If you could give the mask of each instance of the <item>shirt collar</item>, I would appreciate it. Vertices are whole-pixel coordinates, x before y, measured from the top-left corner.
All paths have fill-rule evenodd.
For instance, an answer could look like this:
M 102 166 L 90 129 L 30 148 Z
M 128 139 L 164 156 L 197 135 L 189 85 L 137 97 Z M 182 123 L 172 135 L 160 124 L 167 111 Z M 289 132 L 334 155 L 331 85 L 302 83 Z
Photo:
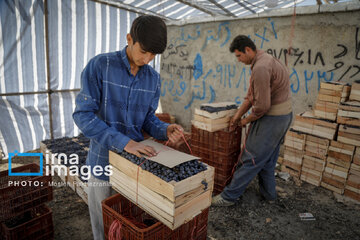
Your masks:
M 130 66 L 126 52 L 126 50 L 128 46 L 125 46 L 120 52 L 120 56 L 123 61 L 123 62 L 125 65 L 129 73 L 131 73 L 131 69 Z M 140 67 L 138 73 L 136 74 L 139 74 L 146 65 Z
M 258 58 L 264 54 L 264 51 L 262 50 L 258 50 L 257 49 L 256 54 L 253 60 L 252 61 L 251 65 L 251 69 L 253 69 L 253 67 L 256 62 Z
M 123 48 L 120 52 L 120 56 L 129 72 L 130 74 L 131 70 L 130 66 L 126 52 L 127 46 Z

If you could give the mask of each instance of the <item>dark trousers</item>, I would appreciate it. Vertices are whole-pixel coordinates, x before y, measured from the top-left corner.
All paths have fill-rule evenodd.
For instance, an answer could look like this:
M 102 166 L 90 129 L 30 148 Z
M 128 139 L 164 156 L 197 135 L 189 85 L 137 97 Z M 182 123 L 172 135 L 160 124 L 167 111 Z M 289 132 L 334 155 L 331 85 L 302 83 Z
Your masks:
M 252 123 L 245 145 L 245 149 L 242 154 L 241 159 L 232 179 L 230 184 L 226 186 L 221 194 L 224 199 L 230 201 L 236 201 L 244 192 L 247 186 L 254 178 L 257 174 L 259 178 L 260 193 L 268 200 L 275 200 L 277 196 L 275 188 L 276 184 L 275 179 L 275 168 L 279 153 L 280 145 L 291 123 L 292 117 L 292 113 L 287 115 L 277 116 L 264 116 Z

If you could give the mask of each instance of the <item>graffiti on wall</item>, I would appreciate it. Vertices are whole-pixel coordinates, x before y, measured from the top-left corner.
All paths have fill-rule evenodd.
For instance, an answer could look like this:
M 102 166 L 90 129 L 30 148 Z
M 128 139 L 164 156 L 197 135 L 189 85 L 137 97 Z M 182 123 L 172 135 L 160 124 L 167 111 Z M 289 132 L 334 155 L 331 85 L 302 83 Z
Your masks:
M 233 94 L 239 92 L 239 95 L 234 97 L 233 101 L 240 105 L 247 91 L 251 72 L 250 67 L 236 62 L 235 56 L 232 64 L 224 63 L 204 66 L 203 62 L 206 57 L 206 50 L 214 51 L 214 46 L 221 48 L 230 44 L 232 35 L 230 25 L 227 21 L 219 24 L 211 30 L 202 30 L 200 25 L 195 26 L 195 30 L 190 35 L 183 26 L 178 37 L 171 39 L 166 51 L 163 55 L 163 62 L 161 66 L 162 76 L 162 87 L 161 96 L 169 96 L 176 102 L 182 102 L 184 109 L 189 109 L 194 102 L 211 102 L 216 101 L 217 91 L 226 91 L 230 90 Z M 257 32 L 253 36 L 249 35 L 258 47 L 287 64 L 290 74 L 291 90 L 293 94 L 298 94 L 303 91 L 303 93 L 309 94 L 314 86 L 319 90 L 321 82 L 341 81 L 346 78 L 351 80 L 360 77 L 360 66 L 358 62 L 360 59 L 360 30 L 356 27 L 354 36 L 355 48 L 344 43 L 337 43 L 334 47 L 335 51 L 333 56 L 326 56 L 321 50 L 305 49 L 294 47 L 290 49 L 285 47 L 281 48 L 266 48 L 275 41 L 280 41 L 276 28 L 276 24 L 273 19 L 269 18 L 264 21 L 264 26 Z M 197 46 L 201 41 L 199 51 L 195 53 L 195 59 L 189 59 L 189 47 L 196 42 Z M 355 61 L 348 61 L 349 57 Z M 232 55 L 229 51 L 229 60 Z M 231 91 L 231 89 L 239 89 L 235 91 Z M 208 49 L 210 44 L 212 49 Z M 171 61 L 172 57 L 176 58 Z

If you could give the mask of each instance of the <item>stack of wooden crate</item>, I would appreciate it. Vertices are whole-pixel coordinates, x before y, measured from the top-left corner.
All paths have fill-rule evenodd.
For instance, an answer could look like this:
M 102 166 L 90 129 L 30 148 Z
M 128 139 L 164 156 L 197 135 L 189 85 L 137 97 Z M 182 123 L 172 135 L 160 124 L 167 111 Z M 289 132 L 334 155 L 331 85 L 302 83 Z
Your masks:
M 293 176 L 299 178 L 301 173 L 302 163 L 304 155 L 305 144 L 306 140 L 306 135 L 300 132 L 298 132 L 292 129 L 290 129 L 287 133 L 285 137 L 284 146 L 285 146 L 284 155 L 284 161 L 283 159 L 281 170 L 288 173 Z
M 218 102 L 220 103 L 202 104 L 199 108 L 195 108 L 195 112 L 193 117 L 192 124 L 196 127 L 210 132 L 214 132 L 220 130 L 228 128 L 231 117 L 235 114 L 237 110 L 237 106 L 232 102 Z
M 356 147 L 355 153 L 353 159 L 353 163 L 351 164 L 349 173 L 345 188 L 344 195 L 354 199 L 358 201 L 360 201 L 360 148 Z
M 342 194 L 360 201 L 360 83 L 355 83 L 351 86 L 340 83 L 321 83 L 320 89 L 316 104 L 313 110 L 300 114 L 296 115 L 292 128 L 288 132 L 285 138 L 285 142 L 284 159 L 282 165 L 282 171 L 290 172 L 295 177 L 300 176 L 300 179 L 309 183 L 329 189 L 339 194 Z
M 320 119 L 315 116 L 312 111 L 308 111 L 301 114 L 296 115 L 295 120 L 292 127 L 294 130 L 302 132 L 319 137 L 324 138 L 331 140 L 333 140 L 335 136 L 335 134 L 337 130 L 337 125 L 334 121 Z
M 360 102 L 356 101 L 346 101 L 348 102 L 343 102 L 339 105 L 339 109 L 338 113 L 337 122 L 340 124 L 344 124 L 349 125 L 356 126 L 360 127 Z
M 320 186 L 321 180 L 322 180 L 322 176 L 325 166 L 327 153 L 329 144 L 329 140 L 327 139 L 316 137 L 311 135 L 307 135 L 306 137 L 305 150 L 302 167 L 300 179 L 313 185 Z
M 322 186 L 335 192 L 341 194 L 343 194 L 345 188 L 345 184 L 348 176 L 348 172 L 351 164 L 354 153 L 355 147 L 351 145 L 346 144 L 336 141 L 331 141 L 328 151 L 328 155 L 325 169 L 323 175 L 321 185 Z
M 316 103 L 314 109 L 314 115 L 317 117 L 334 121 L 336 120 L 339 107 L 339 103 L 347 100 L 349 96 L 350 92 L 350 86 L 342 83 L 335 83 L 329 82 L 331 83 L 321 83 L 319 92 Z
M 350 95 L 349 100 L 352 101 L 360 101 L 360 85 L 359 81 L 354 81 L 356 82 L 352 83 Z

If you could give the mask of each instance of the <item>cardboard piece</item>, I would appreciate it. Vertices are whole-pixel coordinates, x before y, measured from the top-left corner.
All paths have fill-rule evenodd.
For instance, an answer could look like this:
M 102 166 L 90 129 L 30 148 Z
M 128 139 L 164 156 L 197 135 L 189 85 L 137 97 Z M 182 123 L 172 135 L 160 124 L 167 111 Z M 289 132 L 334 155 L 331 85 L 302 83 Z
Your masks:
M 151 158 L 147 157 L 149 159 L 165 166 L 172 168 L 182 163 L 192 160 L 196 159 L 200 159 L 199 157 L 193 156 L 192 155 L 177 151 L 172 148 L 166 146 L 157 142 L 156 142 L 152 139 L 148 139 L 141 142 L 142 144 L 150 146 L 154 148 L 158 154 L 156 155 L 158 156 L 150 157 Z

